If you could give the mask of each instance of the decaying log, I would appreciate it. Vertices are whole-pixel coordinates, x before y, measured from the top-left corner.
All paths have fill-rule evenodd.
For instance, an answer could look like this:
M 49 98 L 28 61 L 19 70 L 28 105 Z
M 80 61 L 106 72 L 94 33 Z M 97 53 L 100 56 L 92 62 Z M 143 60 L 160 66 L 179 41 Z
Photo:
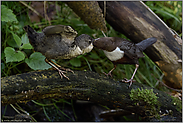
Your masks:
M 173 35 L 171 30 L 169 29 L 167 25 L 163 23 L 163 21 L 156 16 L 144 3 L 140 1 L 131 2 L 126 2 L 116 1 L 112 2 L 107 1 L 105 5 L 104 2 L 99 2 L 99 4 L 102 10 L 106 10 L 106 19 L 109 24 L 117 31 L 124 34 L 130 39 L 136 43 L 150 37 L 156 37 L 158 40 L 153 46 L 146 49 L 145 52 L 159 67 L 163 72 L 165 76 L 164 77 L 163 79 L 165 83 L 171 87 L 178 88 L 182 88 L 182 48 L 180 44 L 174 37 L 176 35 Z
M 65 2 L 80 18 L 81 16 L 81 18 L 84 22 L 88 24 L 88 26 L 92 29 L 99 29 L 104 31 L 105 33 L 107 30 L 107 29 L 104 17 L 103 16 L 102 11 L 99 6 L 97 1 L 68 1 L 66 2 Z
M 61 79 L 57 71 L 53 70 L 43 71 L 37 71 L 6 77 L 1 78 L 1 104 L 6 105 L 12 103 L 25 103 L 31 100 L 35 100 L 49 98 L 62 98 L 67 99 L 84 100 L 88 100 L 100 104 L 121 108 L 128 111 L 133 112 L 137 114 L 142 116 L 146 116 L 146 110 L 147 106 L 135 105 L 133 101 L 131 100 L 129 96 L 131 89 L 136 89 L 141 87 L 149 89 L 152 89 L 152 88 L 143 85 L 138 83 L 133 83 L 130 89 L 128 89 L 129 84 L 127 83 L 118 82 L 103 75 L 101 76 L 96 73 L 89 71 L 75 71 L 75 74 L 67 73 L 67 75 L 70 79 L 69 81 L 65 78 Z M 173 99 L 165 93 L 160 91 L 154 88 L 153 92 L 157 94 L 161 112 L 167 114 L 166 110 L 167 111 L 172 111 L 172 116 L 175 116 L 179 118 L 183 115 L 176 109 L 176 105 L 173 105 Z

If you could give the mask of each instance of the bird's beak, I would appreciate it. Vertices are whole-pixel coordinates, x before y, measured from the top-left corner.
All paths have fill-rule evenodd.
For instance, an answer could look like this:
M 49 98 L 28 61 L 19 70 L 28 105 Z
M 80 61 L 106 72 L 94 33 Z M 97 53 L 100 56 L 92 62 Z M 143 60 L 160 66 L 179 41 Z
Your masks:
M 94 39 L 94 42 L 98 40 L 99 39 L 101 38 L 96 38 L 98 39 Z

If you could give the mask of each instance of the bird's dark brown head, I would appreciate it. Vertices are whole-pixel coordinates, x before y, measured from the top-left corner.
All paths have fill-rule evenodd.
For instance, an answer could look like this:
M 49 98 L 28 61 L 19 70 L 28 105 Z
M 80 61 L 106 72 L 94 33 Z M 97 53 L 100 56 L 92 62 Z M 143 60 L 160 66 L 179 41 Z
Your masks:
M 112 51 L 116 48 L 115 45 L 114 39 L 115 41 L 114 37 L 101 37 L 103 38 L 99 38 L 95 39 L 94 43 L 93 44 L 95 48 L 96 46 L 96 48 L 108 51 Z

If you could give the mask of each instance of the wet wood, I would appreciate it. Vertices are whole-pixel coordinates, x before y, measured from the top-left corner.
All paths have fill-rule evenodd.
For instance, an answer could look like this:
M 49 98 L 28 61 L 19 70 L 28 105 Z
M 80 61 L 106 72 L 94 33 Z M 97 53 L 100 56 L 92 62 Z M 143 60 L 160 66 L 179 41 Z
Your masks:
M 141 116 L 146 116 L 146 111 L 147 106 L 143 105 L 134 105 L 134 102 L 130 98 L 129 94 L 130 94 L 131 89 L 136 89 L 141 87 L 149 89 L 153 89 L 138 83 L 133 83 L 130 89 L 128 89 L 129 83 L 118 82 L 105 76 L 101 76 L 94 72 L 84 71 L 75 71 L 75 74 L 67 73 L 67 75 L 70 79 L 69 81 L 65 78 L 61 79 L 57 71 L 53 70 L 49 70 L 47 71 L 38 71 L 32 72 L 6 77 L 1 78 L 1 104 L 4 105 L 18 103 L 25 103 L 32 100 L 37 100 L 49 98 L 62 98 L 67 99 L 84 100 L 88 100 L 95 103 L 124 109 L 125 110 L 136 113 Z M 174 112 L 172 116 L 177 116 L 181 115 L 177 109 L 176 105 L 173 105 L 173 99 L 165 93 L 155 89 L 152 91 L 157 94 L 161 112 L 165 112 L 167 115 L 166 110 Z
M 102 10 L 106 10 L 106 19 L 109 24 L 117 31 L 124 34 L 132 41 L 137 43 L 147 38 L 151 37 L 155 37 L 159 40 L 153 46 L 146 49 L 145 52 L 159 67 L 163 72 L 165 76 L 164 77 L 163 79 L 165 83 L 171 87 L 176 88 L 182 88 L 182 48 L 179 41 L 174 38 L 175 36 L 170 28 L 162 21 L 146 6 L 142 2 L 138 1 L 132 2 L 126 2 L 117 1 L 113 2 L 106 2 L 106 6 L 104 8 L 104 2 L 99 2 L 99 4 Z

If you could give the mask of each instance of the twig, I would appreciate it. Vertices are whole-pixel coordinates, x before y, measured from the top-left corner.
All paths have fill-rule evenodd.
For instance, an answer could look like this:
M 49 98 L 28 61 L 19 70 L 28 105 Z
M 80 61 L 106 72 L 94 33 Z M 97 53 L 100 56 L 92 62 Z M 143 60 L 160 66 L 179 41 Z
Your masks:
M 27 7 L 32 11 L 38 15 L 38 16 L 42 18 L 44 17 L 40 15 L 35 9 L 28 5 L 24 2 L 23 1 L 19 1 L 20 3 Z
M 48 20 L 49 24 L 50 26 L 51 24 L 51 22 L 47 14 L 46 9 L 46 2 L 48 1 L 44 1 L 44 9 L 45 21 Z
M 104 1 L 104 19 L 106 16 L 106 1 Z
M 105 38 L 106 37 L 107 37 L 103 31 L 102 32 Z
M 172 88 L 168 86 L 163 82 L 159 80 L 152 74 L 155 78 L 157 80 L 160 82 L 166 87 L 172 90 L 179 92 L 183 91 L 181 90 Z
M 21 113 L 12 105 L 14 104 L 10 104 L 11 107 L 19 114 Z

